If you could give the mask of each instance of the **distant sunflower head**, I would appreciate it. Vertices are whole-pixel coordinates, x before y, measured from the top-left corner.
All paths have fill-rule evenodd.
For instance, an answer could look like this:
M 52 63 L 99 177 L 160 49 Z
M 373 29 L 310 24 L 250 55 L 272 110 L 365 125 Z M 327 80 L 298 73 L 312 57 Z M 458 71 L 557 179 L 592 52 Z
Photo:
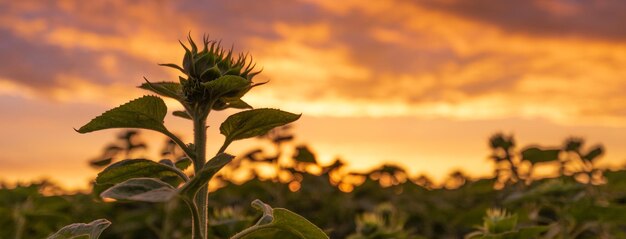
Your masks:
M 486 231 L 490 233 L 495 234 L 501 233 L 514 230 L 517 224 L 517 215 L 513 214 L 513 215 L 508 213 L 503 209 L 488 209 L 486 215 L 484 219 L 484 224 L 483 226 Z

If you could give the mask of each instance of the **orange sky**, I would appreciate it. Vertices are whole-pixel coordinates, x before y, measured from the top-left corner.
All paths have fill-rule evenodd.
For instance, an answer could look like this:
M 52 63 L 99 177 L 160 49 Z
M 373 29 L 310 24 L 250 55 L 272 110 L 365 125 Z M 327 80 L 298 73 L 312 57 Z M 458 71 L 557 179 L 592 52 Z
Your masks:
M 0 131 L 5 135 L 0 140 L 0 179 L 28 181 L 39 177 L 50 177 L 72 188 L 83 187 L 96 173 L 85 162 L 98 155 L 102 146 L 111 140 L 116 131 L 79 135 L 72 130 L 105 110 L 147 93 L 136 88 L 144 76 L 153 81 L 176 80 L 176 72 L 160 67 L 156 63 L 178 63 L 183 55 L 176 41 L 184 38 L 189 30 L 196 38 L 207 32 L 227 46 L 234 44 L 236 51 L 249 52 L 263 70 L 257 81 L 271 80 L 269 84 L 256 88 L 245 100 L 257 107 L 276 107 L 305 115 L 294 128 L 299 142 L 309 143 L 325 163 L 337 156 L 344 158 L 353 169 L 363 169 L 391 161 L 407 166 L 412 173 L 426 173 L 437 178 L 445 177 L 451 170 L 462 169 L 474 175 L 489 175 L 493 167 L 488 160 L 487 138 L 495 132 L 514 133 L 522 146 L 528 143 L 557 146 L 568 136 L 584 137 L 589 144 L 602 143 L 607 147 L 604 164 L 623 165 L 626 160 L 626 30 L 621 23 L 626 22 L 626 2 L 561 0 L 516 2 L 491 0 L 463 1 L 450 0 L 332 1 L 175 1 L 64 1 L 0 1 L 0 54 L 4 60 L 0 67 Z M 168 118 L 165 123 L 184 136 L 190 126 L 182 120 Z M 223 140 L 215 129 L 226 115 L 219 112 L 211 123 L 213 143 Z M 228 150 L 235 154 L 251 146 L 254 142 L 243 142 Z

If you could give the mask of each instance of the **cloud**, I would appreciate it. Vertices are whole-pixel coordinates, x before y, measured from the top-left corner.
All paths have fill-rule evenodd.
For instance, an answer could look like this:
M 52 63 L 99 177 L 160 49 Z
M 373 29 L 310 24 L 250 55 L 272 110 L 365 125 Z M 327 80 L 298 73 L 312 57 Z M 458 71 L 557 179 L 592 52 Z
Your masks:
M 259 80 L 271 80 L 269 85 L 255 89 L 248 97 L 252 104 L 276 106 L 315 115 L 350 116 L 407 116 L 433 118 L 488 119 L 511 117 L 551 119 L 563 123 L 577 123 L 626 125 L 626 97 L 619 90 L 626 88 L 626 44 L 624 28 L 614 23 L 623 22 L 623 4 L 605 1 L 528 1 L 515 4 L 496 0 L 464 1 L 379 1 L 365 4 L 361 1 L 191 1 L 167 2 L 118 0 L 106 3 L 69 1 L 33 3 L 1 2 L 0 33 L 4 41 L 0 48 L 0 54 L 13 60 L 0 67 L 2 93 L 19 91 L 70 101 L 73 95 L 85 101 L 107 100 L 97 92 L 111 91 L 120 97 L 133 94 L 131 88 L 126 92 L 122 88 L 140 83 L 143 75 L 153 80 L 175 79 L 176 72 L 158 68 L 155 63 L 180 61 L 181 49 L 175 42 L 190 30 L 195 37 L 206 31 L 223 40 L 224 45 L 236 44 L 236 51 L 249 51 L 264 70 Z
M 479 0 L 475 1 L 443 0 L 428 0 L 419 2 L 430 8 L 448 12 L 490 25 L 497 26 L 505 31 L 561 37 L 595 38 L 622 41 L 626 40 L 626 28 L 620 27 L 617 23 L 626 21 L 626 15 L 622 14 L 626 6 L 626 2 L 620 1 L 613 1 L 593 0 L 589 1 L 567 0 L 541 1 L 543 0 L 519 1 Z

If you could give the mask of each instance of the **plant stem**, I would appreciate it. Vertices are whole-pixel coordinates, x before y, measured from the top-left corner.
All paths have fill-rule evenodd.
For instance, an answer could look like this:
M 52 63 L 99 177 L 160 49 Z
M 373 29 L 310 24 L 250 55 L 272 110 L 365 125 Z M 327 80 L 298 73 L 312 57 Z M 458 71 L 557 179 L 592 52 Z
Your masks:
M 183 201 L 186 203 L 192 214 L 192 239 L 204 239 L 203 233 L 201 230 L 200 217 L 198 213 L 198 208 L 197 208 L 192 200 L 187 198 L 183 198 Z
M 196 173 L 200 171 L 204 166 L 206 162 L 206 121 L 207 115 L 201 114 L 194 118 L 194 142 L 195 148 L 194 171 Z M 207 205 L 208 201 L 208 185 L 204 185 L 197 194 L 195 198 L 195 203 L 197 207 L 197 211 L 199 218 L 199 229 L 202 234 L 206 238 L 208 230 L 208 209 Z
M 24 237 L 22 236 L 25 228 L 25 219 L 22 215 L 18 215 L 16 219 L 15 239 L 21 239 Z
M 231 141 L 225 141 L 223 145 L 221 147 L 216 154 L 217 155 L 218 155 L 225 152 L 225 151 L 229 145 L 230 145 Z

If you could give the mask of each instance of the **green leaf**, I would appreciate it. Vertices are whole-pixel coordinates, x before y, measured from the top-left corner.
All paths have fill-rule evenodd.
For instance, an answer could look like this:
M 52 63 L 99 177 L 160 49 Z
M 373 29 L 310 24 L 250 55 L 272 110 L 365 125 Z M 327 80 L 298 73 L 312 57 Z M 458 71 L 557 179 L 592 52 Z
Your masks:
M 184 170 L 191 166 L 192 162 L 189 158 L 185 157 L 184 157 L 175 162 L 175 166 L 180 170 Z
M 191 116 L 185 111 L 174 111 L 172 114 L 172 115 L 186 119 L 191 120 L 192 120 Z
M 260 219 L 259 219 L 255 225 L 261 226 L 260 225 L 270 224 L 274 219 L 273 212 L 273 208 L 267 204 L 263 203 L 262 201 L 257 199 L 258 200 L 254 200 L 251 204 L 254 208 L 262 212 L 263 214 Z
M 294 157 L 295 160 L 299 162 L 308 163 L 316 163 L 316 159 L 314 154 L 305 146 L 298 146 L 296 149 L 297 151 Z
M 213 158 L 207 162 L 203 168 L 188 182 L 180 189 L 181 194 L 185 195 L 189 198 L 194 198 L 196 194 L 203 186 L 207 184 L 214 175 L 234 158 L 234 156 L 225 153 L 221 153 Z
M 602 155 L 604 151 L 602 146 L 598 146 L 589 152 L 584 156 L 582 157 L 585 158 L 587 160 L 592 161 L 598 157 L 598 156 Z
M 68 239 L 75 238 L 83 236 L 88 236 L 89 239 L 98 239 L 101 233 L 112 223 L 105 219 L 99 219 L 91 222 L 87 224 L 83 223 L 77 223 L 71 224 L 62 228 L 51 236 L 47 237 L 47 239 Z
M 158 64 L 159 66 L 163 66 L 173 68 L 178 70 L 184 74 L 187 74 L 181 67 L 175 64 L 171 63 L 166 63 L 168 64 Z
M 182 88 L 180 83 L 172 82 L 157 82 L 153 83 L 144 78 L 147 81 L 138 87 L 147 90 L 149 90 L 162 96 L 169 97 L 177 100 L 182 102 L 183 100 L 182 92 Z
M 244 92 L 251 87 L 251 81 L 242 77 L 233 75 L 224 75 L 212 81 L 202 83 L 206 88 L 212 98 L 216 100 L 222 97 L 241 97 L 240 92 Z
M 165 133 L 165 132 L 169 133 L 163 124 L 164 118 L 167 112 L 167 108 L 163 100 L 155 96 L 144 96 L 110 110 L 95 118 L 88 123 L 76 131 L 80 133 L 86 133 L 105 129 L 118 128 L 140 128 L 153 130 Z
M 235 99 L 237 100 L 229 101 L 228 102 L 228 106 L 229 108 L 242 109 L 253 109 L 253 107 L 244 101 L 240 99 Z
M 165 182 L 151 178 L 133 178 L 118 184 L 116 184 L 99 195 L 103 198 L 112 198 L 118 200 L 128 200 L 148 202 L 167 202 L 177 195 L 177 190 Z
M 238 98 L 224 98 L 224 97 L 215 102 L 212 109 L 215 110 L 223 110 L 228 108 L 241 109 L 253 109 L 253 107 L 244 101 Z
M 554 200 L 554 198 L 565 197 L 569 197 L 573 198 L 577 194 L 581 192 L 584 188 L 581 184 L 562 180 L 558 179 L 550 179 L 547 181 L 545 181 L 540 184 L 535 186 L 527 191 L 523 192 L 519 192 L 513 193 L 507 197 L 504 201 L 506 203 L 512 203 L 524 201 L 541 200 Z
M 307 239 L 324 239 L 329 238 L 321 229 L 303 217 L 284 208 L 272 208 L 268 205 L 257 199 L 252 204 L 255 208 L 262 211 L 263 215 L 256 225 L 241 232 L 232 237 L 237 239 L 242 238 L 249 239 L 258 238 Z
M 274 128 L 280 126 L 293 122 L 300 118 L 301 115 L 294 114 L 276 109 L 269 109 L 255 109 L 239 112 L 230 116 L 220 125 L 220 133 L 226 136 L 226 142 L 254 137 L 262 135 Z
M 150 177 L 159 178 L 175 176 L 179 175 L 175 168 L 146 159 L 128 159 L 115 163 L 108 167 L 98 174 L 96 181 L 97 184 L 117 184 L 132 178 L 145 177 Z
M 542 149 L 535 147 L 531 147 L 525 149 L 521 152 L 522 158 L 529 161 L 534 164 L 535 163 L 547 162 L 554 161 L 558 160 L 560 151 L 559 149 Z
M 99 159 L 93 160 L 89 162 L 90 165 L 96 167 L 103 167 L 110 164 L 112 162 L 112 158 L 108 157 L 110 158 Z

